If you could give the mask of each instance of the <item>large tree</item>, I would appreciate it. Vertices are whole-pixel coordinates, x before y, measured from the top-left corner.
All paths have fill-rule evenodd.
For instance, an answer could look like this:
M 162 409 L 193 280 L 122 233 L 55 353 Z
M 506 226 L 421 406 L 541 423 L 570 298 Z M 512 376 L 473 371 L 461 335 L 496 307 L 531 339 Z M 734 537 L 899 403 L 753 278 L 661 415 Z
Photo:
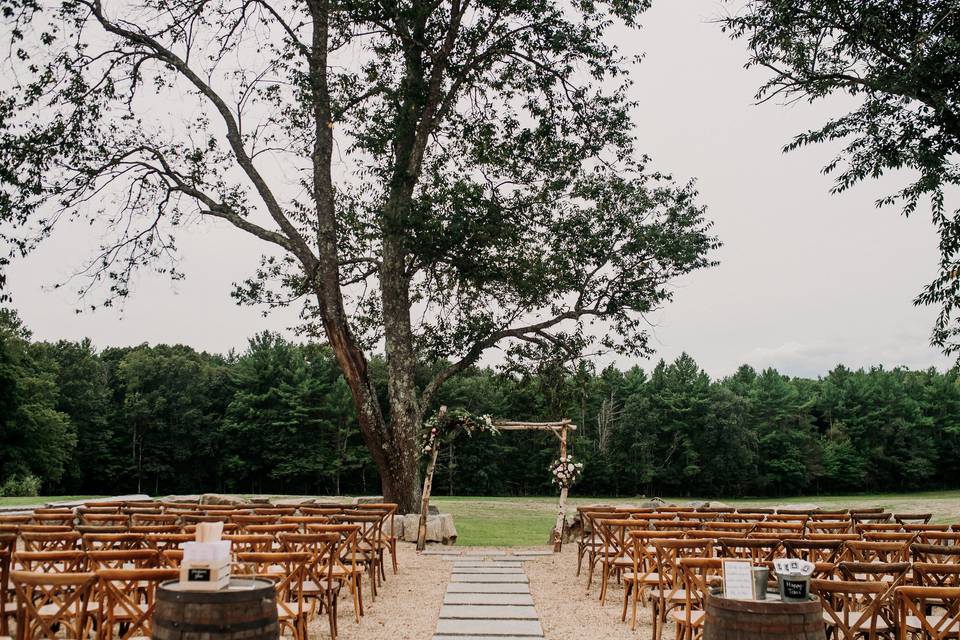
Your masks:
M 838 93 L 852 97 L 853 109 L 836 115 L 819 127 L 797 135 L 784 149 L 791 150 L 817 142 L 840 143 L 842 148 L 823 170 L 836 176 L 834 191 L 839 193 L 864 180 L 892 172 L 907 177 L 904 187 L 877 202 L 878 206 L 899 204 L 907 216 L 929 200 L 940 238 L 939 274 L 915 299 L 915 305 L 940 305 L 940 312 L 932 334 L 932 342 L 951 354 L 960 351 L 960 208 L 947 202 L 951 194 L 955 197 L 960 180 L 960 7 L 954 0 L 749 0 L 722 23 L 731 36 L 747 40 L 750 52 L 747 65 L 768 69 L 770 76 L 757 93 L 758 100 L 815 101 Z
M 418 479 L 417 431 L 443 383 L 496 347 L 511 366 L 547 358 L 575 358 L 598 347 L 636 354 L 648 348 L 642 316 L 669 299 L 671 279 L 710 264 L 709 251 L 716 246 L 693 188 L 651 170 L 634 146 L 627 89 L 630 60 L 609 43 L 611 30 L 634 27 L 650 0 L 575 1 L 525 0 L 141 0 L 0 0 L 13 54 L 4 60 L 10 85 L 0 98 L 0 219 L 13 254 L 28 252 L 62 219 L 92 218 L 113 232 L 85 272 L 112 299 L 127 295 L 132 274 L 148 265 L 179 276 L 174 258 L 176 230 L 188 222 L 220 221 L 263 242 L 262 266 L 234 292 L 241 301 L 279 305 L 299 301 L 309 327 L 329 342 L 351 391 L 362 433 L 379 471 L 384 495 L 406 510 L 415 509 Z M 387 399 L 380 403 L 367 362 L 372 349 L 383 349 L 388 372 Z M 414 380 L 418 362 L 447 361 L 425 385 Z

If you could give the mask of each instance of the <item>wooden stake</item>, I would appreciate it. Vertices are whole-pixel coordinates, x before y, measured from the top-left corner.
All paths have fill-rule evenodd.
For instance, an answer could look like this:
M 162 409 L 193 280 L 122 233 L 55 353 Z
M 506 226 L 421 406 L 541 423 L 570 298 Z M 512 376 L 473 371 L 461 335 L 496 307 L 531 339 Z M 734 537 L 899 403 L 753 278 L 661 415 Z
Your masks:
M 438 431 L 437 439 L 433 443 L 433 447 L 431 453 L 431 458 L 427 468 L 422 494 L 421 507 L 417 541 L 416 550 L 421 551 L 425 550 L 427 530 L 427 519 L 429 511 L 429 501 L 432 488 L 433 477 L 439 450 L 439 440 L 441 435 Z M 438 427 L 442 424 L 448 408 L 445 405 L 440 407 L 437 421 Z
M 553 538 L 554 552 L 560 552 L 562 548 L 563 534 L 565 526 L 565 513 L 566 501 L 568 493 L 568 487 L 564 485 L 561 489 L 558 507 L 558 513 L 556 523 L 553 532 Z M 565 459 L 567 455 L 567 428 L 565 427 L 560 430 L 560 455 L 561 459 Z

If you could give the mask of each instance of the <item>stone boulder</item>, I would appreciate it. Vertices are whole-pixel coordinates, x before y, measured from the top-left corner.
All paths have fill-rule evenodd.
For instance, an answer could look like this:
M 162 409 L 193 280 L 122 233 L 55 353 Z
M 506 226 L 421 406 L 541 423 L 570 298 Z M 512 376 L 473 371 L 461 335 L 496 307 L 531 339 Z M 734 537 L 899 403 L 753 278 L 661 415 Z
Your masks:
M 242 506 L 248 504 L 246 500 L 240 497 L 221 494 L 209 493 L 201 495 L 200 504 L 205 505 L 219 505 Z
M 435 515 L 428 515 L 426 542 L 436 542 L 446 545 L 456 544 L 457 534 L 452 514 L 442 514 Z M 399 540 L 416 543 L 419 529 L 419 514 L 396 515 L 395 522 L 396 534 Z

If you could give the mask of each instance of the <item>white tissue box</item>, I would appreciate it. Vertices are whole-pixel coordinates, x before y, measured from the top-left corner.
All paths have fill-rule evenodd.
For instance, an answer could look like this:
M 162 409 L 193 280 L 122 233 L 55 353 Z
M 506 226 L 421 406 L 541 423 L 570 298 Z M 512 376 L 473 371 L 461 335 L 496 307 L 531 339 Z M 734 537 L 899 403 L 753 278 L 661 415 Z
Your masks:
M 180 568 L 180 582 L 193 590 L 218 590 L 227 586 L 229 582 L 231 573 L 230 541 L 219 541 L 210 543 L 188 542 L 183 544 L 184 555 Z

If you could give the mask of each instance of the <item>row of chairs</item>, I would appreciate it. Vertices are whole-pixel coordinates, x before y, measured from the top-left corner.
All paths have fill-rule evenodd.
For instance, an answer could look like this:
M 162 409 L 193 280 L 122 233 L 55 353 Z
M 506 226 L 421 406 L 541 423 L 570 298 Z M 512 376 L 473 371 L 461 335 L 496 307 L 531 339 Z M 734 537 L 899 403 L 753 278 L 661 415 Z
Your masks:
M 815 562 L 818 592 L 840 609 L 824 607 L 825 623 L 831 637 L 857 639 L 866 624 L 876 624 L 877 617 L 871 614 L 861 620 L 865 600 L 878 586 L 861 586 L 885 571 L 883 608 L 879 608 L 882 634 L 892 637 L 894 630 L 917 634 L 927 624 L 938 632 L 951 627 L 949 612 L 920 621 L 914 613 L 900 625 L 896 617 L 909 606 L 904 599 L 900 613 L 894 609 L 895 588 L 903 587 L 903 598 L 918 598 L 926 594 L 912 589 L 960 589 L 960 533 L 939 525 L 930 525 L 927 513 L 917 517 L 923 522 L 911 522 L 874 511 L 875 523 L 861 519 L 851 530 L 837 527 L 834 534 L 807 530 L 808 524 L 819 522 L 850 524 L 852 514 L 738 514 L 732 510 L 722 512 L 733 517 L 719 520 L 717 512 L 703 513 L 621 509 L 594 510 L 588 507 L 580 509 L 584 530 L 578 542 L 577 575 L 585 558 L 589 565 L 588 591 L 592 583 L 595 565 L 601 566 L 600 601 L 604 602 L 609 581 L 615 577 L 625 583 L 622 617 L 625 621 L 629 603 L 633 602 L 631 626 L 635 629 L 638 602 L 649 597 L 653 611 L 654 633 L 658 639 L 668 619 L 676 624 L 677 638 L 698 638 L 702 632 L 704 579 L 718 576 L 723 558 L 745 558 L 757 565 L 771 566 L 773 558 L 798 557 Z M 844 617 L 840 625 L 830 615 L 858 614 L 853 622 Z M 859 597 L 858 609 L 850 609 L 849 598 Z M 682 566 L 689 561 L 695 572 L 685 571 Z M 955 629 L 952 635 L 919 637 L 958 637 Z M 769 523 L 770 529 L 755 526 L 760 523 Z M 762 515 L 762 519 L 736 517 Z M 875 527 L 892 519 L 887 527 Z
M 362 576 L 367 574 L 371 597 L 375 599 L 380 581 L 386 580 L 385 555 L 390 553 L 394 574 L 398 571 L 393 520 L 397 505 L 389 503 L 362 505 L 308 505 L 295 508 L 256 506 L 245 508 L 204 505 L 125 503 L 87 505 L 77 510 L 41 509 L 28 514 L 0 515 L 0 568 L 6 576 L 1 581 L 0 600 L 4 614 L 0 619 L 0 636 L 9 632 L 11 619 L 23 617 L 17 627 L 19 640 L 45 636 L 41 619 L 51 612 L 49 589 L 61 589 L 65 598 L 81 592 L 76 598 L 96 605 L 84 605 L 85 625 L 101 625 L 104 633 L 117 627 L 108 618 L 117 607 L 106 602 L 111 587 L 103 581 L 130 579 L 147 585 L 155 575 L 158 581 L 175 577 L 182 557 L 181 543 L 194 539 L 194 530 L 200 522 L 222 521 L 233 550 L 234 573 L 267 576 L 277 584 L 279 614 L 284 627 L 297 638 L 306 638 L 308 621 L 319 612 L 326 612 L 332 637 L 337 633 L 337 601 L 342 585 L 351 593 L 357 622 L 363 614 Z M 152 593 L 148 587 L 136 593 L 138 608 L 152 611 Z M 142 630 L 149 617 L 135 624 L 119 619 L 125 638 L 129 628 Z M 134 572 L 143 578 L 117 572 Z

